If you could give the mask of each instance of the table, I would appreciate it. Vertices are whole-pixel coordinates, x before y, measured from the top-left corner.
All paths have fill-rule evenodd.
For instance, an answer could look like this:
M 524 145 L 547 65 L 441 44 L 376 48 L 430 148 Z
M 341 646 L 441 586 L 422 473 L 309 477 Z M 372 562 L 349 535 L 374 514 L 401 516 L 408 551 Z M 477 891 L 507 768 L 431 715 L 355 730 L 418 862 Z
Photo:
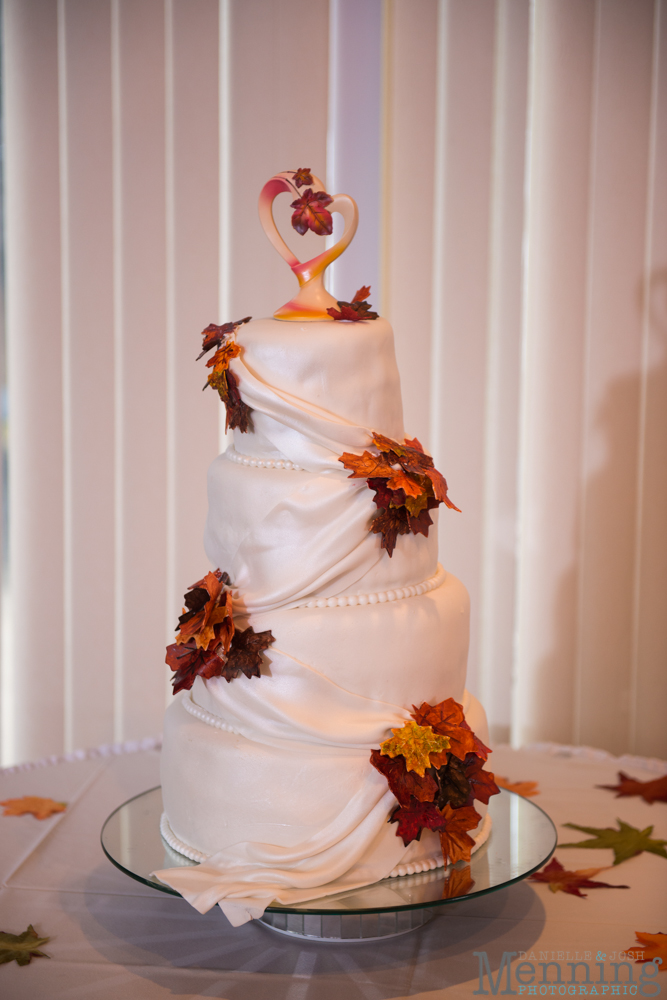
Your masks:
M 512 989 L 519 989 L 514 973 L 522 952 L 555 961 L 569 982 L 568 962 L 591 952 L 591 975 L 596 955 L 604 953 L 608 978 L 612 956 L 635 945 L 635 931 L 667 932 L 667 860 L 645 852 L 596 878 L 632 888 L 590 890 L 586 899 L 549 891 L 546 885 L 524 882 L 482 897 L 450 905 L 424 928 L 384 943 L 318 944 L 289 940 L 254 922 L 233 930 L 218 907 L 202 917 L 180 899 L 167 896 L 124 877 L 102 854 L 98 836 L 104 819 L 118 804 L 159 782 L 159 740 L 146 740 L 51 763 L 0 772 L 0 799 L 38 794 L 69 802 L 67 811 L 43 822 L 30 817 L 0 817 L 1 851 L 0 929 L 18 934 L 32 922 L 38 932 L 53 938 L 45 948 L 52 959 L 34 959 L 29 966 L 0 965 L 0 995 L 7 1000 L 66 1000 L 91 997 L 97 1000 L 157 1000 L 161 998 L 221 997 L 227 1000 L 377 1000 L 470 998 L 479 987 L 480 954 L 485 953 L 495 979 L 505 951 L 517 953 L 512 970 Z M 667 772 L 667 763 L 636 758 L 614 758 L 602 751 L 545 744 L 517 751 L 499 746 L 490 760 L 492 770 L 513 780 L 536 780 L 540 786 L 537 803 L 551 815 L 564 842 L 586 837 L 559 825 L 565 822 L 610 827 L 618 816 L 638 828 L 654 825 L 654 836 L 667 839 L 667 803 L 647 804 L 636 798 L 618 799 L 595 785 L 614 783 L 620 768 L 645 781 Z M 611 851 L 557 848 L 556 856 L 568 870 L 611 865 Z M 667 987 L 667 971 L 658 977 L 663 993 Z

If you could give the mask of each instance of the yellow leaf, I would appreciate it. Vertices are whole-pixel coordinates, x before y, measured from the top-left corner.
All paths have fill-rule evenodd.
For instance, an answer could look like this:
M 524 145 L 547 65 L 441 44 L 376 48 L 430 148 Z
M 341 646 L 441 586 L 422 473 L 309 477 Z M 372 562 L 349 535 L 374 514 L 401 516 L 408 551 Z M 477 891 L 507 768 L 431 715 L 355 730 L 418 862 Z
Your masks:
M 430 755 L 436 755 L 449 748 L 450 742 L 448 737 L 436 734 L 430 726 L 423 727 L 411 720 L 399 729 L 392 729 L 393 737 L 383 742 L 380 747 L 381 753 L 392 758 L 401 755 L 405 757 L 407 770 L 416 772 L 420 777 L 424 776 L 426 768 L 431 766 Z

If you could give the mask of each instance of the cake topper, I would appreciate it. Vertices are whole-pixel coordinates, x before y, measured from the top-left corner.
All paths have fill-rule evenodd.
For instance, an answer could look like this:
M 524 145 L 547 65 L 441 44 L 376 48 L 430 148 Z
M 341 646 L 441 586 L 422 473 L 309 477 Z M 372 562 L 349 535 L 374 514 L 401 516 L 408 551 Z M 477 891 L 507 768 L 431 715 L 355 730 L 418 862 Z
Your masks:
M 333 197 L 327 194 L 321 181 L 306 168 L 301 168 L 296 171 L 284 171 L 274 176 L 264 186 L 259 197 L 259 215 L 262 226 L 271 243 L 291 268 L 299 283 L 299 290 L 296 296 L 274 313 L 275 319 L 295 321 L 318 321 L 335 319 L 327 310 L 335 310 L 338 304 L 335 298 L 325 290 L 323 281 L 325 269 L 341 255 L 354 237 L 358 223 L 358 209 L 356 203 L 350 196 L 342 194 Z M 345 224 L 343 235 L 334 245 L 309 261 L 300 262 L 279 234 L 272 213 L 273 200 L 283 191 L 294 195 L 292 225 L 301 235 L 310 230 L 320 235 L 332 235 L 332 212 L 340 212 Z

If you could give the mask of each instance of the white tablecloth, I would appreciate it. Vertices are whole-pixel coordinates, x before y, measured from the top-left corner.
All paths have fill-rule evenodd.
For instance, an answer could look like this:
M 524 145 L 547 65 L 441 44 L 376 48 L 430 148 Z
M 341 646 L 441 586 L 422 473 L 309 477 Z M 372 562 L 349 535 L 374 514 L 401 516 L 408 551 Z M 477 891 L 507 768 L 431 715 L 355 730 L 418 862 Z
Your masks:
M 160 998 L 218 997 L 234 1000 L 370 1000 L 410 997 L 470 997 L 479 987 L 479 960 L 472 953 L 486 951 L 492 972 L 499 969 L 503 952 L 550 952 L 569 980 L 567 961 L 578 955 L 621 952 L 635 944 L 635 931 L 667 932 L 667 859 L 645 853 L 596 876 L 601 880 L 632 887 L 627 890 L 590 890 L 586 899 L 549 891 L 548 886 L 525 881 L 488 895 L 443 907 L 440 915 L 420 930 L 384 942 L 321 944 L 288 939 L 255 922 L 233 930 L 218 907 L 203 917 L 185 903 L 127 878 L 103 856 L 98 835 L 107 814 L 128 798 L 158 784 L 158 749 L 124 752 L 0 773 L 0 799 L 38 794 L 69 802 L 67 811 L 42 822 L 31 817 L 0 817 L 1 853 L 0 929 L 19 934 L 32 922 L 40 935 L 50 935 L 47 959 L 34 959 L 29 966 L 0 965 L 0 996 L 5 1000 L 60 1000 L 91 997 L 97 1000 L 156 1000 Z M 603 752 L 544 746 L 515 751 L 501 746 L 491 758 L 491 769 L 514 780 L 538 780 L 541 794 L 534 799 L 557 823 L 561 843 L 586 837 L 559 825 L 565 822 L 601 827 L 613 825 L 617 816 L 639 828 L 654 824 L 654 836 L 667 839 L 667 803 L 647 804 L 636 798 L 618 799 L 595 785 L 614 783 L 619 767 L 646 781 L 667 771 L 661 762 L 627 758 L 616 760 Z M 560 849 L 555 854 L 568 870 L 612 864 L 611 851 Z M 667 971 L 658 977 L 664 995 L 667 991 Z

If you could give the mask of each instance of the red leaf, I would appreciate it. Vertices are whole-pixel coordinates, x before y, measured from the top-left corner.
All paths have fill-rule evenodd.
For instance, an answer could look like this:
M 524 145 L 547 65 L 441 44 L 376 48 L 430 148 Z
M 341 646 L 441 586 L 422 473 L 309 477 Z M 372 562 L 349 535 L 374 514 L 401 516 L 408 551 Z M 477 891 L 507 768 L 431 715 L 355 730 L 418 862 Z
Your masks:
M 375 533 L 382 533 L 381 548 L 385 549 L 391 558 L 398 536 L 409 532 L 408 516 L 405 507 L 395 508 L 391 507 L 387 510 L 381 510 L 371 522 L 370 530 Z
M 645 782 L 635 779 L 621 771 L 618 771 L 618 785 L 603 785 L 595 787 L 616 791 L 616 797 L 639 796 L 649 805 L 656 801 L 667 801 L 667 775 Z
M 492 795 L 499 794 L 500 790 L 495 780 L 493 772 L 483 770 L 484 761 L 474 753 L 466 754 L 465 766 L 466 779 L 470 782 L 473 798 L 478 800 L 487 805 Z
M 332 217 L 326 206 L 332 203 L 333 199 L 325 192 L 314 193 L 311 188 L 307 188 L 300 197 L 290 205 L 294 210 L 292 217 L 292 227 L 303 236 L 309 229 L 319 235 L 331 235 L 333 230 Z
M 302 187 L 305 185 L 311 185 L 314 183 L 310 168 L 299 168 L 294 172 L 293 179 L 294 185 L 298 188 Z
M 599 888 L 613 888 L 626 889 L 630 887 L 623 885 L 615 885 L 591 880 L 590 876 L 594 875 L 605 869 L 604 867 L 572 871 L 565 870 L 561 864 L 554 857 L 544 869 L 529 876 L 529 880 L 547 883 L 552 892 L 560 891 L 580 897 L 585 898 L 587 894 L 580 892 L 582 888 L 594 889 Z
M 426 828 L 433 830 L 440 830 L 443 824 L 443 818 L 436 806 L 428 802 L 418 802 L 414 798 L 408 807 L 399 805 L 393 812 L 390 818 L 390 823 L 399 823 L 396 835 L 401 837 L 406 847 L 412 841 L 420 839 L 421 829 Z
M 250 321 L 251 317 L 249 316 L 235 322 L 230 322 L 222 325 L 210 324 L 201 332 L 204 339 L 201 352 L 198 356 L 196 360 L 198 360 L 205 354 L 214 347 L 219 347 L 225 338 L 231 334 L 240 326 Z
M 178 691 L 191 689 L 197 676 L 207 679 L 221 674 L 224 660 L 218 655 L 218 650 L 225 655 L 221 643 L 206 650 L 196 647 L 194 639 L 185 644 L 171 644 L 167 649 L 166 662 L 176 674 L 172 677 L 173 693 L 177 695 Z
M 409 806 L 412 797 L 421 802 L 433 802 L 438 790 L 437 784 L 427 770 L 422 778 L 416 772 L 407 770 L 404 756 L 399 755 L 393 758 L 383 754 L 376 749 L 371 751 L 371 763 L 387 780 L 391 790 L 401 806 Z

